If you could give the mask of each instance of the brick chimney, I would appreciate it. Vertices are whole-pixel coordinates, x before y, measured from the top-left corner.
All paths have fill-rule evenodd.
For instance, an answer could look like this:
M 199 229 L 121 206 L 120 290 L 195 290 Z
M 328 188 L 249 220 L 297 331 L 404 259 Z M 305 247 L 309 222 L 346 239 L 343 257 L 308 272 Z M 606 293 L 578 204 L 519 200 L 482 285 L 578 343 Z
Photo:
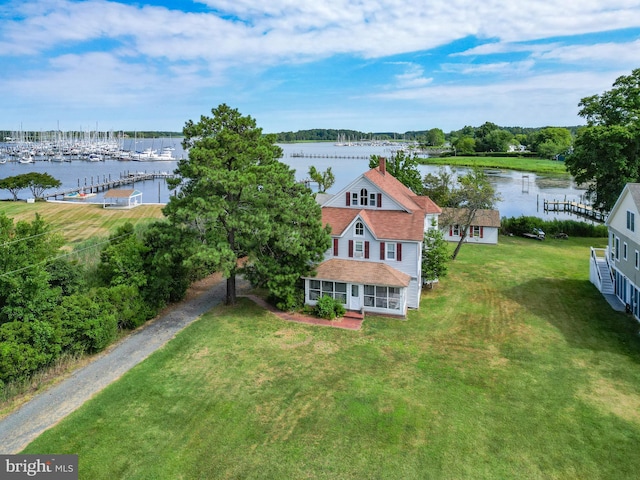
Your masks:
M 386 158 L 384 157 L 379 157 L 379 170 L 384 176 L 386 173 Z

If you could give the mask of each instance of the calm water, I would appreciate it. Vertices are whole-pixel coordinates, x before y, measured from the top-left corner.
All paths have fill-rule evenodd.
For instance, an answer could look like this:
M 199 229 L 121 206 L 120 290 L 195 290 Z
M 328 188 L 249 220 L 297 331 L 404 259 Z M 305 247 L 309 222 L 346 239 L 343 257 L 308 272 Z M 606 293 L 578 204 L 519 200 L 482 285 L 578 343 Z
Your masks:
M 566 213 L 544 213 L 542 200 L 581 200 L 585 192 L 585 188 L 579 188 L 571 178 L 540 175 L 534 173 L 503 170 L 489 177 L 502 197 L 497 206 L 502 217 L 516 217 L 522 215 L 537 216 L 545 219 L 558 218 L 578 218 Z M 281 160 L 296 170 L 296 179 L 302 180 L 308 177 L 308 170 L 311 165 L 322 171 L 331 167 L 337 180 L 329 193 L 336 193 L 356 177 L 367 170 L 370 155 L 375 154 L 390 157 L 393 148 L 386 146 L 338 146 L 328 143 L 309 143 L 305 144 L 281 144 L 284 154 Z M 0 165 L 0 178 L 11 176 L 32 171 L 48 173 L 62 182 L 62 188 L 76 188 L 118 178 L 131 172 L 173 172 L 177 165 L 177 161 L 156 161 L 150 162 L 107 160 L 99 162 L 76 160 L 62 163 L 38 161 L 32 164 L 20 164 L 15 161 Z M 132 187 L 142 191 L 144 203 L 166 203 L 171 194 L 164 179 L 137 183 Z M 130 150 L 142 150 L 150 147 L 158 150 L 167 146 L 175 148 L 173 155 L 177 159 L 187 156 L 180 145 L 180 139 L 138 140 L 134 148 L 132 139 L 123 146 Z M 420 166 L 421 173 L 438 173 L 438 166 Z M 0 199 L 12 198 L 9 192 L 0 190 Z M 91 202 L 101 203 L 103 194 L 99 193 Z M 26 198 L 31 194 L 25 190 L 20 193 L 20 198 Z M 456 174 L 463 174 L 467 171 L 461 168 L 456 170 Z

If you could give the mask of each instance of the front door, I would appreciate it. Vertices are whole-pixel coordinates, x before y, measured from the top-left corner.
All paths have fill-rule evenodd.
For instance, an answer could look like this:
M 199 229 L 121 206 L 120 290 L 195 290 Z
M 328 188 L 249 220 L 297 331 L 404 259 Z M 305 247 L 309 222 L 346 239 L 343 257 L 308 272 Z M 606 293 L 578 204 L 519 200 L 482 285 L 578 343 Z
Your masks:
M 351 291 L 349 307 L 350 310 L 360 311 L 362 307 L 362 302 L 361 302 L 359 285 L 351 285 Z

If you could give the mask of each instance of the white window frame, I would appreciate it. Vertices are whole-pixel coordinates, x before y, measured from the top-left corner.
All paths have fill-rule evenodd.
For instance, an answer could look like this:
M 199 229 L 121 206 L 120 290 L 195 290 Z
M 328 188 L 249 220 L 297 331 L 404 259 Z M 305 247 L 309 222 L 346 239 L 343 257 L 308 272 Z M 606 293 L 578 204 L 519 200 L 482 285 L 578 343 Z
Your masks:
M 385 259 L 388 260 L 396 260 L 397 256 L 397 244 L 394 242 L 386 242 L 385 247 Z
M 354 227 L 354 235 L 358 237 L 363 237 L 364 235 L 364 223 L 361 221 L 357 221 Z
M 373 207 L 376 207 L 376 193 L 370 193 L 369 198 L 369 205 Z
M 356 240 L 355 242 L 354 240 L 354 257 L 359 258 L 363 258 L 364 256 L 364 241 L 360 240 Z
M 309 301 L 318 301 L 323 295 L 328 295 L 344 304 L 347 304 L 347 284 L 342 282 L 336 282 L 320 280 L 309 280 Z
M 626 262 L 627 258 L 628 247 L 626 242 L 623 242 L 623 258 Z
M 635 230 L 635 213 L 631 211 L 627 211 L 627 229 L 634 233 Z
M 636 270 L 640 270 L 640 252 L 637 250 L 635 250 L 634 258 L 635 260 L 635 266 Z
M 364 284 L 364 305 L 368 307 L 372 307 L 391 310 L 400 310 L 402 301 L 402 292 L 400 287 L 392 287 L 369 285 Z

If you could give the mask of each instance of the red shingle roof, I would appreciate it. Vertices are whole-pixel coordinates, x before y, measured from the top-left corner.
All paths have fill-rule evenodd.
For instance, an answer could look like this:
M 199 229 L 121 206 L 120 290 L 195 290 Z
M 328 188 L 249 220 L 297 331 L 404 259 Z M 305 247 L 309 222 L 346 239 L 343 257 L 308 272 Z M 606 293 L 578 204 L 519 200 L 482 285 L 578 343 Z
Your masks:
M 338 259 L 331 259 L 324 262 L 318 266 L 316 278 L 321 279 L 348 283 L 365 284 L 373 284 L 382 286 L 401 287 L 408 287 L 411 277 L 404 273 L 394 269 L 387 264 L 375 262 Z
M 383 210 L 342 208 L 336 207 L 323 207 L 322 212 L 323 225 L 329 224 L 332 229 L 332 235 L 340 236 L 352 222 L 359 215 L 370 228 L 375 237 L 379 239 L 422 241 L 424 233 L 424 213 L 419 209 L 415 214 L 399 210 Z

